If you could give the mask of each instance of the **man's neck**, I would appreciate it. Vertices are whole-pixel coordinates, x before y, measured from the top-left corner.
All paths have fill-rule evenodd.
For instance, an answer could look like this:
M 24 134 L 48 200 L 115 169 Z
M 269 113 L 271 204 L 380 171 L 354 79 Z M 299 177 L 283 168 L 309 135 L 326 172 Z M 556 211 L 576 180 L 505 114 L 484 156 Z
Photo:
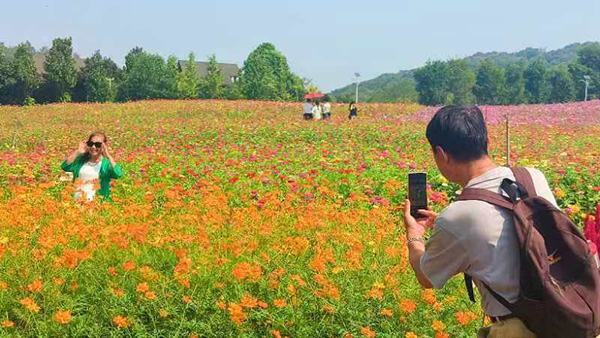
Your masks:
M 485 156 L 484 158 L 464 164 L 462 164 L 462 168 L 460 168 L 459 172 L 464 173 L 459 177 L 458 182 L 464 188 L 468 183 L 472 179 L 482 175 L 487 172 L 497 167 L 489 157 Z

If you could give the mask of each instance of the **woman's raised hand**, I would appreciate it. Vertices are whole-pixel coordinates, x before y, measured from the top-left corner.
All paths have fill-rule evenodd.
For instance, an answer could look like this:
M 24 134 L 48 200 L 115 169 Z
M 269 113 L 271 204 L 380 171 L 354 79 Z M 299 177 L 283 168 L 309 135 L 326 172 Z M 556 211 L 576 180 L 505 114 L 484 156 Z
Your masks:
M 87 150 L 87 146 L 86 142 L 82 141 L 80 141 L 78 147 L 77 152 L 80 154 L 82 154 L 86 152 Z

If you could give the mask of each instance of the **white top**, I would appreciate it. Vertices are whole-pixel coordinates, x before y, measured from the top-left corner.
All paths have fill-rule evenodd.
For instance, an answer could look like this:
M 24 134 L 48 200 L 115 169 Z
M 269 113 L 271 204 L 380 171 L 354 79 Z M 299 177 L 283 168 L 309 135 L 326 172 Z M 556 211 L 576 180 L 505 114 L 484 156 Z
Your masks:
M 81 199 L 84 195 L 87 201 L 91 201 L 95 198 L 96 191 L 94 188 L 94 183 L 98 182 L 99 178 L 99 173 L 101 168 L 102 160 L 97 163 L 93 163 L 88 161 L 81 167 L 79 174 L 79 178 L 82 184 L 76 187 L 76 191 L 74 197 L 77 200 Z
M 327 102 L 323 104 L 323 112 L 326 113 L 330 113 L 331 108 L 331 104 L 328 102 Z
M 312 112 L 313 105 L 309 102 L 305 102 L 303 106 L 303 114 L 311 114 Z
M 421 269 L 435 288 L 442 288 L 447 281 L 455 275 L 464 272 L 472 276 L 482 298 L 482 307 L 489 316 L 502 316 L 511 313 L 495 299 L 479 281 L 483 281 L 495 291 L 510 302 L 517 301 L 519 289 L 519 250 L 511 211 L 484 202 L 470 200 L 453 202 L 437 217 L 431 238 L 426 245 L 426 250 L 420 261 Z M 492 191 L 497 193 L 501 192 L 500 185 L 504 178 L 515 180 L 511 170 L 506 167 L 497 167 L 469 181 L 465 188 L 480 188 Z M 556 201 L 544 176 L 539 170 L 528 168 L 533 180 L 537 195 L 546 199 L 556 206 Z
M 312 109 L 312 114 L 314 119 L 318 120 L 322 118 L 322 110 L 320 106 L 316 106 L 316 104 Z

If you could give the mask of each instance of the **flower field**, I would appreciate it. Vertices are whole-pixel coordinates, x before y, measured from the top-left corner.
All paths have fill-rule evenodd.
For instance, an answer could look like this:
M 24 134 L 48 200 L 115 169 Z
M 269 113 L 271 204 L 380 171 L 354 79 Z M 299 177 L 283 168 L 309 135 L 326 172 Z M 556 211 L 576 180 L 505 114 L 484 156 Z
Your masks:
M 427 120 L 436 109 L 407 104 L 372 104 L 359 106 L 359 118 L 348 122 L 346 105 L 334 105 L 332 121 L 302 121 L 300 104 L 241 101 L 148 101 L 123 104 L 65 104 L 30 107 L 0 107 L 0 337 L 473 337 L 483 318 L 478 304 L 470 304 L 459 276 L 443 290 L 422 290 L 409 267 L 401 216 L 402 204 L 407 192 L 407 172 L 426 171 L 430 185 L 429 195 L 433 209 L 440 210 L 452 200 L 458 187 L 444 180 L 435 167 L 424 133 Z M 506 162 L 503 117 L 511 116 L 512 163 L 536 167 L 545 173 L 561 207 L 581 226 L 600 202 L 600 101 L 562 105 L 501 107 L 484 107 L 491 134 L 490 153 L 500 165 Z M 112 203 L 80 204 L 72 201 L 73 183 L 61 172 L 60 161 L 94 130 L 106 131 L 113 156 L 126 173 L 122 179 L 113 181 Z

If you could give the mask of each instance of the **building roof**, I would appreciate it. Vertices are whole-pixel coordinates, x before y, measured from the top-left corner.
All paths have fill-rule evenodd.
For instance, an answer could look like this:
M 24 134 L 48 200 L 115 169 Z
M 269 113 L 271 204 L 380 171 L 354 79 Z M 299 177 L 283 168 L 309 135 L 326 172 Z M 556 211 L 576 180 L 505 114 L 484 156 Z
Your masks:
M 46 54 L 40 53 L 35 53 L 33 57 L 36 69 L 39 75 L 40 74 L 45 74 L 44 63 L 46 58 Z M 75 67 L 78 71 L 80 70 L 85 66 L 84 59 L 83 59 L 76 55 L 73 56 L 73 57 L 75 61 Z
M 223 78 L 223 83 L 226 85 L 232 85 L 232 77 L 237 78 L 240 72 L 239 68 L 236 64 L 222 63 L 217 63 L 217 66 L 221 71 Z M 208 73 L 207 69 L 209 62 L 196 62 L 197 69 L 200 77 L 205 77 Z M 183 69 L 187 60 L 179 60 L 178 63 L 180 71 Z

